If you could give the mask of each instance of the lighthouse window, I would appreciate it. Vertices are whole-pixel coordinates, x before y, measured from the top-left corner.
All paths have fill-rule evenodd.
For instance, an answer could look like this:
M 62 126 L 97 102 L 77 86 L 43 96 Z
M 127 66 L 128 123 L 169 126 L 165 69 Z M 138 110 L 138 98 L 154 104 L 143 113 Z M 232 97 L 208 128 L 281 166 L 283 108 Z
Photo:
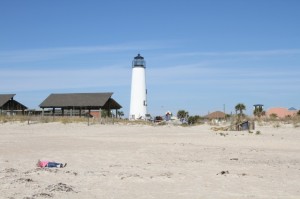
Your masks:
M 134 65 L 137 66 L 144 66 L 144 61 L 142 60 L 134 60 Z

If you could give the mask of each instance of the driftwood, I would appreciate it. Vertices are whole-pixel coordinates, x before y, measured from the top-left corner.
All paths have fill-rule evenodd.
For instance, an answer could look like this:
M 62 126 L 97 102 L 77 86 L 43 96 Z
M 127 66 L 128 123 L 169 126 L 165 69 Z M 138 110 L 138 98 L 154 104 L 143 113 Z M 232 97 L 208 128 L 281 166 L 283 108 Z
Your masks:
M 215 131 L 226 131 L 230 130 L 230 127 L 232 126 L 228 126 L 224 127 L 212 127 L 211 129 Z
M 242 122 L 228 126 L 222 127 L 212 127 L 211 129 L 215 131 L 234 131 L 249 130 L 254 130 L 255 128 L 254 122 L 246 121 L 244 121 Z M 248 123 L 247 126 L 249 128 L 243 129 L 242 130 L 242 125 L 246 122 Z

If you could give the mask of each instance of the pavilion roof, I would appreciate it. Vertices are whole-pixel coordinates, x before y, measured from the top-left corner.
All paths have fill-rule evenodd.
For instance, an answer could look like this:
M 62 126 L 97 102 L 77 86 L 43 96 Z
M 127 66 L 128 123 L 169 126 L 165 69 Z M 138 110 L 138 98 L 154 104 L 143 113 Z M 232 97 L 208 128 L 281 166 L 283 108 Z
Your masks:
M 15 96 L 17 94 L 0 94 L 0 107 L 1 107 Z
M 102 108 L 107 109 L 119 109 L 123 107 L 120 105 L 114 100 L 111 97 L 113 93 L 109 92 L 107 93 L 70 93 L 54 94 L 50 94 L 40 105 L 41 108 L 77 108 L 98 109 Z

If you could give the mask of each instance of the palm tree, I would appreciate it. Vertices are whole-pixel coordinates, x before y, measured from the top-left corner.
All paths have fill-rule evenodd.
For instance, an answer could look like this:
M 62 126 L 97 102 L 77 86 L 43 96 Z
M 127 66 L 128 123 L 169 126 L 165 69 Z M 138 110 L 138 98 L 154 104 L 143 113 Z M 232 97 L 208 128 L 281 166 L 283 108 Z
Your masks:
M 260 117 L 265 115 L 265 111 L 263 110 L 262 106 L 258 106 L 260 107 L 255 107 L 254 112 L 253 110 L 253 114 L 259 118 L 262 118 Z
M 239 121 L 243 115 L 243 110 L 246 110 L 246 106 L 242 103 L 240 103 L 236 105 L 235 108 L 236 112 L 240 111 L 239 112 L 238 119 Z
M 186 119 L 188 116 L 188 112 L 184 110 L 179 110 L 177 113 L 177 117 L 180 119 Z
M 120 119 L 123 115 L 124 117 L 124 112 L 122 111 L 117 111 L 117 115 L 119 116 Z

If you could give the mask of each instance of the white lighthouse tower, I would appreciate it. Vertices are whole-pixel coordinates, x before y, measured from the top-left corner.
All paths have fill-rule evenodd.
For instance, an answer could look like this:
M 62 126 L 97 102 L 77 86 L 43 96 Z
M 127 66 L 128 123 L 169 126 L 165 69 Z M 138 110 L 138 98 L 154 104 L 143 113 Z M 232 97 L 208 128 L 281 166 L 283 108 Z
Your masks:
M 147 98 L 146 79 L 146 75 L 145 70 L 146 66 L 144 58 L 139 54 L 133 59 L 132 64 L 132 73 L 131 92 L 130 111 L 129 115 L 129 119 L 132 120 L 141 119 L 145 119 L 145 115 L 147 114 Z

